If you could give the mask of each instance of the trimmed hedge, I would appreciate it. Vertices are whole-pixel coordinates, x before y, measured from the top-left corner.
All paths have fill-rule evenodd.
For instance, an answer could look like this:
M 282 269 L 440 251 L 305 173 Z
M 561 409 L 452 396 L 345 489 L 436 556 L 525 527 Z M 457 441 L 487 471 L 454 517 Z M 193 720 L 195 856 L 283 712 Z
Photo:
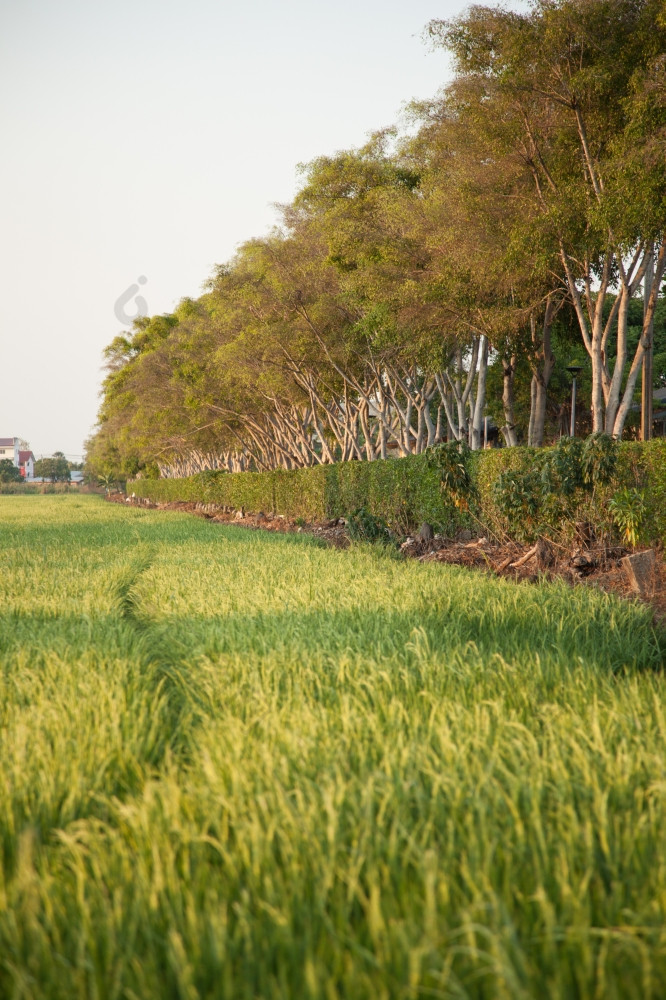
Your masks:
M 412 527 L 426 521 L 444 530 L 454 531 L 469 524 L 469 516 L 457 511 L 442 492 L 437 470 L 430 468 L 425 454 L 408 458 L 369 462 L 350 462 L 290 471 L 228 473 L 206 472 L 182 479 L 138 480 L 128 485 L 128 492 L 155 502 L 184 501 L 208 503 L 255 513 L 261 511 L 314 521 L 321 521 L 345 515 L 363 507 L 385 520 L 393 530 L 406 532 Z
M 386 521 L 393 531 L 404 534 L 426 522 L 449 536 L 462 528 L 477 528 L 501 535 L 516 534 L 494 500 L 493 487 L 502 473 L 509 471 L 529 471 L 534 469 L 546 451 L 521 447 L 469 453 L 470 477 L 475 488 L 469 511 L 459 509 L 441 485 L 440 475 L 427 454 L 405 458 L 371 462 L 350 462 L 290 471 L 229 473 L 207 471 L 185 479 L 137 480 L 127 488 L 137 496 L 157 502 L 184 501 L 210 503 L 255 513 L 260 511 L 318 522 L 348 514 L 362 507 Z M 647 513 L 641 534 L 646 541 L 666 540 L 666 439 L 659 439 L 648 443 L 624 442 L 619 444 L 617 467 L 611 483 L 587 493 L 581 490 L 561 504 L 551 504 L 545 523 L 539 525 L 539 532 L 554 537 L 566 535 L 577 521 L 590 521 L 599 532 L 611 532 L 612 524 L 607 502 L 622 486 L 637 487 L 645 494 Z
M 576 489 L 571 497 L 551 496 L 541 505 L 541 517 L 536 534 L 567 539 L 573 535 L 576 522 L 586 522 L 593 525 L 597 534 L 616 535 L 608 502 L 622 487 L 637 488 L 644 495 L 646 512 L 640 535 L 642 541 L 666 543 L 666 439 L 657 439 L 645 444 L 638 442 L 621 442 L 617 447 L 617 465 L 610 481 L 604 485 L 597 484 L 592 491 Z M 546 458 L 554 449 L 513 448 L 474 454 L 475 478 L 479 494 L 478 511 L 479 518 L 491 531 L 525 539 L 528 535 L 509 523 L 499 509 L 493 493 L 493 487 L 503 472 L 513 471 L 522 473 L 539 472 Z

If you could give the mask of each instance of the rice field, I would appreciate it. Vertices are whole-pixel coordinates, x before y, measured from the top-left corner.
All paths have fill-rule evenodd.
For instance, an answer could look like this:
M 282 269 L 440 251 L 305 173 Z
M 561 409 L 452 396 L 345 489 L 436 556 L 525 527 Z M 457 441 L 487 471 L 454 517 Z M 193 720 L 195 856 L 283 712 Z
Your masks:
M 303 535 L 284 536 L 216 525 L 189 516 L 128 509 L 86 496 L 0 497 L 0 996 L 5 1000 L 179 1000 L 495 998 L 663 998 L 666 994 L 666 713 L 663 706 L 666 640 L 644 609 L 581 587 L 515 585 L 452 567 L 405 562 L 368 546 L 336 552 Z

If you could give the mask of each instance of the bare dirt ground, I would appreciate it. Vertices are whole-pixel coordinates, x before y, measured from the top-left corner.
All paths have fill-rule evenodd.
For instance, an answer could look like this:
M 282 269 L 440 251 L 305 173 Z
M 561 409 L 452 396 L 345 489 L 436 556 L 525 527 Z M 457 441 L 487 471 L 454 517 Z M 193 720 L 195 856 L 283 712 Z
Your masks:
M 460 532 L 456 538 L 445 538 L 433 532 L 428 525 L 423 525 L 419 532 L 402 540 L 399 547 L 403 556 L 421 561 L 459 565 L 516 581 L 535 582 L 540 579 L 562 579 L 573 586 L 582 585 L 593 586 L 626 599 L 641 600 L 653 607 L 657 620 L 666 623 L 666 562 L 661 547 L 656 547 L 654 564 L 640 596 L 633 588 L 622 560 L 631 550 L 597 542 L 583 524 L 577 542 L 567 547 L 542 539 L 535 545 L 523 545 L 510 541 L 501 541 L 482 536 L 474 537 L 470 531 Z M 288 533 L 308 533 L 337 548 L 346 548 L 350 542 L 345 518 L 318 523 L 309 523 L 263 512 L 253 514 L 209 504 L 190 502 L 174 502 L 159 504 L 118 493 L 107 496 L 109 501 L 131 504 L 145 508 L 186 512 L 219 523 L 234 524 L 251 529 Z

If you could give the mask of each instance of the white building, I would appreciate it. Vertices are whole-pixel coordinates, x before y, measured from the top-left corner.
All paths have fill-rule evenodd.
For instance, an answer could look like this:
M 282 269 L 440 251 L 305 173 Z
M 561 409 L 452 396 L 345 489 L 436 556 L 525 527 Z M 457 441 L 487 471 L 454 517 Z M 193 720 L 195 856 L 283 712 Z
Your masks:
M 16 437 L 11 438 L 0 438 L 0 460 L 9 459 L 17 467 L 19 467 L 19 461 L 20 439 Z
M 19 468 L 23 477 L 27 480 L 32 480 L 34 476 L 34 456 L 31 450 L 19 450 Z
M 34 456 L 31 450 L 27 447 L 27 443 L 16 437 L 10 438 L 0 438 L 0 460 L 9 459 L 15 467 L 20 470 L 22 476 L 26 479 L 32 479 L 34 476 Z

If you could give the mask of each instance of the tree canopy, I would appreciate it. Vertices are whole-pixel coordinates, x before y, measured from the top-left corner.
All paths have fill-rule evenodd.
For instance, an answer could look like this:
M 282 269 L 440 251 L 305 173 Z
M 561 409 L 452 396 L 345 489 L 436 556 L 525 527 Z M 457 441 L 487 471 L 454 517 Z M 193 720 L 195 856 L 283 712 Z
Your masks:
M 24 481 L 20 471 L 10 459 L 0 459 L 0 483 L 20 483 Z
M 583 367 L 580 389 L 589 409 L 587 428 L 620 438 L 627 428 L 644 356 L 655 341 L 654 387 L 665 384 L 666 318 L 661 290 L 666 262 L 666 17 L 661 0 L 534 0 L 525 12 L 476 4 L 452 20 L 431 22 L 426 34 L 453 55 L 454 79 L 433 100 L 412 104 L 403 127 L 378 130 L 363 147 L 317 158 L 302 168 L 302 186 L 270 234 L 243 243 L 232 260 L 216 268 L 201 298 L 183 300 L 173 314 L 139 318 L 109 345 L 98 428 L 86 449 L 90 471 L 116 476 L 185 474 L 203 469 L 289 468 L 343 460 L 368 460 L 418 452 L 448 438 L 482 448 L 491 422 L 506 445 L 541 445 L 565 430 L 570 383 L 565 368 L 575 358 Z
M 38 478 L 48 479 L 53 482 L 68 482 L 70 478 L 70 465 L 62 452 L 55 452 L 53 456 L 37 460 L 34 465 L 34 475 Z

